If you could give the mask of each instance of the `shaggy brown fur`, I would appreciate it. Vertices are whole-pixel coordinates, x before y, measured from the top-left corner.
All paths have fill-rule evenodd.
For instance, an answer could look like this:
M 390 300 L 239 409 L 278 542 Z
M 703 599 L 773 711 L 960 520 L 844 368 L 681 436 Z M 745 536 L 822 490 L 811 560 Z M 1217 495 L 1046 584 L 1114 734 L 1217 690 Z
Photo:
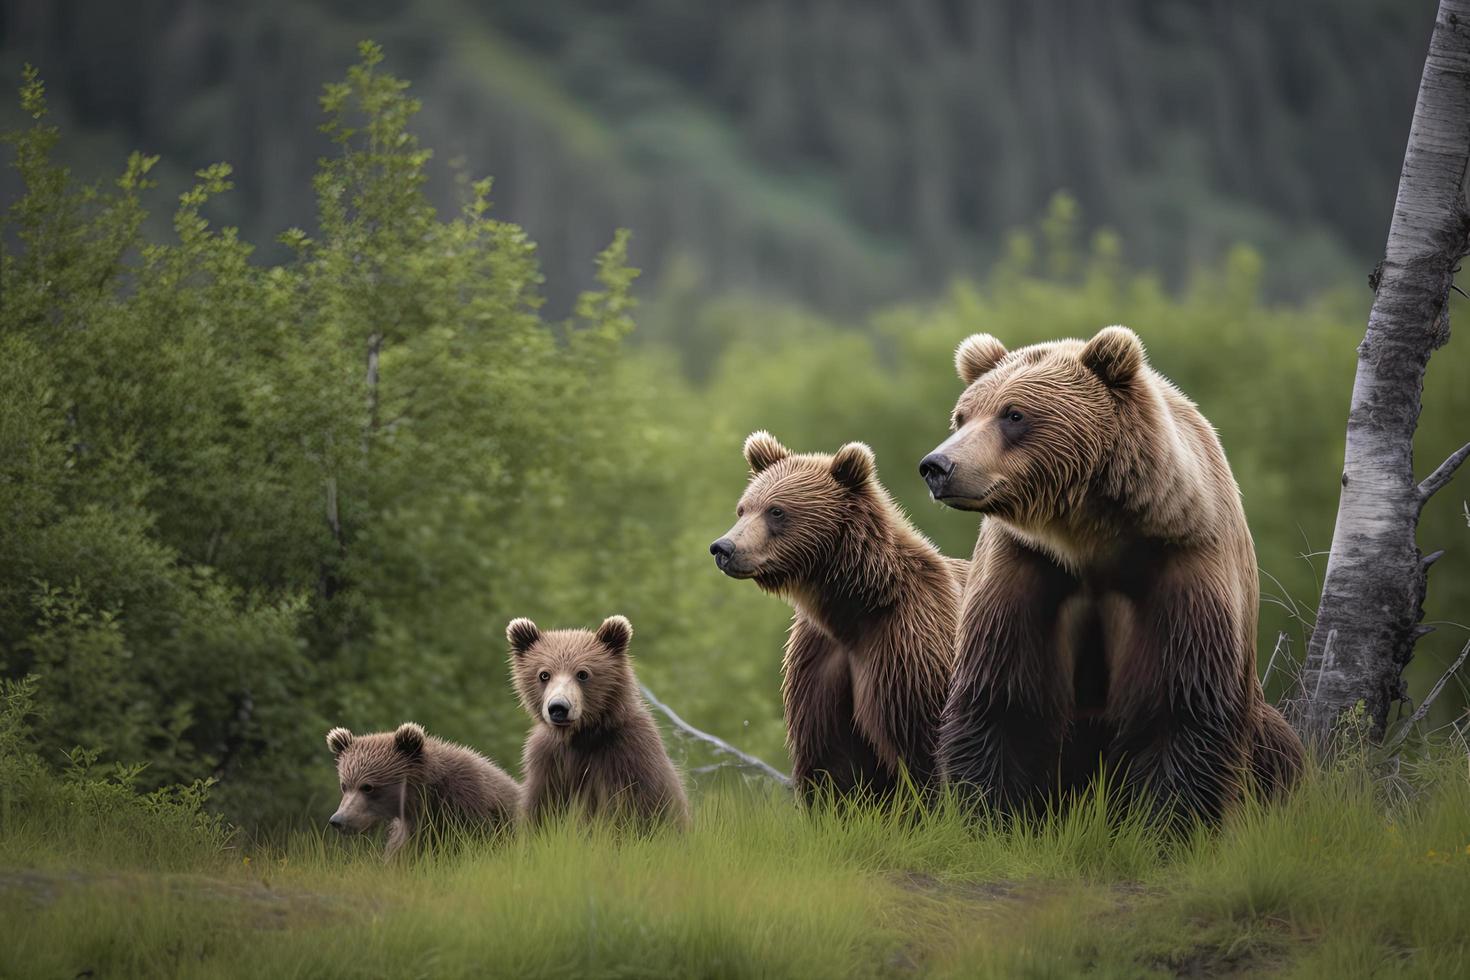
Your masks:
M 625 617 L 612 615 L 596 630 L 557 630 L 542 632 L 530 619 L 518 618 L 507 626 L 512 671 L 520 700 L 535 722 L 524 745 L 524 818 L 533 825 L 552 813 L 576 808 L 593 817 L 604 816 L 645 826 L 661 821 L 687 827 L 688 805 L 681 779 L 666 751 L 658 729 L 639 692 L 628 650 L 633 628 Z
M 955 783 L 976 787 L 1003 810 L 1037 808 L 1055 793 L 1073 791 L 1097 772 L 1100 759 L 1118 776 L 1127 796 L 1177 817 L 1218 821 L 1252 770 L 1268 795 L 1288 787 L 1300 768 L 1303 747 L 1276 710 L 1266 703 L 1256 674 L 1257 576 L 1253 546 L 1231 471 L 1213 429 L 1189 399 L 1147 365 L 1140 340 L 1124 327 L 1108 327 L 1088 342 L 1065 340 L 1009 351 L 988 334 L 969 337 L 956 352 L 957 369 L 967 387 L 954 409 L 951 436 L 920 465 L 934 497 L 949 506 L 984 513 L 957 639 L 955 677 L 944 712 L 940 753 L 945 775 Z
M 873 453 L 863 443 L 848 443 L 835 454 L 793 454 L 763 430 L 748 437 L 744 451 L 752 476 L 738 507 L 736 525 L 710 548 L 723 572 L 733 577 L 753 579 L 761 588 L 784 596 L 795 610 L 784 658 L 783 698 L 794 779 L 806 799 L 825 785 L 842 797 L 859 791 L 888 796 L 899 784 L 903 770 L 921 787 L 935 776 L 938 725 L 948 687 L 958 606 L 968 563 L 946 558 L 915 530 L 878 481 Z
M 407 722 L 394 731 L 356 736 L 344 727 L 332 728 L 325 738 L 335 758 L 343 797 L 330 825 L 345 833 L 362 833 L 383 822 L 391 825 L 385 856 L 392 857 L 421 827 L 455 824 L 468 828 L 492 831 L 512 824 L 520 806 L 520 785 L 495 764 L 469 748 L 426 735 L 421 725 Z

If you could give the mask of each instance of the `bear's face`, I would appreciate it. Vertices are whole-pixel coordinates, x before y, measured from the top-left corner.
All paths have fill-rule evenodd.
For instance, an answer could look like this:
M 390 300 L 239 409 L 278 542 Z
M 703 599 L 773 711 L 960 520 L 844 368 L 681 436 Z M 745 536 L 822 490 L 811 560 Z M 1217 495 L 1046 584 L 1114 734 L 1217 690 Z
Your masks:
M 1107 327 L 1088 342 L 1065 340 L 1008 351 L 990 335 L 975 334 L 961 344 L 956 354 L 956 369 L 967 386 L 956 405 L 951 420 L 952 435 L 920 462 L 920 470 L 934 499 L 954 508 L 991 514 L 1026 525 L 1044 525 L 1069 512 L 1105 465 L 1119 430 L 1119 407 L 1143 369 L 1144 353 L 1138 337 L 1124 327 Z
M 835 454 L 793 454 L 767 432 L 757 431 L 746 440 L 744 452 L 752 477 L 738 504 L 736 524 L 710 548 L 719 568 L 732 578 L 753 579 L 764 588 L 773 590 L 814 577 L 840 546 L 855 495 L 868 492 L 876 467 L 872 451 L 862 443 L 848 443 Z
M 391 821 L 402 814 L 409 782 L 421 764 L 425 740 L 424 730 L 418 724 L 406 723 L 393 732 L 356 736 L 345 728 L 335 728 L 327 733 L 326 740 L 336 760 L 342 795 L 338 809 L 329 820 L 332 827 L 343 833 L 363 833 L 382 822 Z
M 517 618 L 508 625 L 507 638 L 511 647 L 511 667 L 520 701 L 536 722 L 568 735 L 578 731 L 599 727 L 624 705 L 633 682 L 628 653 L 633 628 L 624 616 L 611 616 L 596 630 L 552 630 L 543 632 L 529 619 Z

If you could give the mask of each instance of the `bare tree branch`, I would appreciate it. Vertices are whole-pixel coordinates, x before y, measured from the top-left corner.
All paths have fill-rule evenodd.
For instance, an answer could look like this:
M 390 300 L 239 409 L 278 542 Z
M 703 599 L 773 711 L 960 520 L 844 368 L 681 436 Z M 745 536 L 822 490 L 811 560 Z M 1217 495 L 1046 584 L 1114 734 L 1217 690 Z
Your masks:
M 676 729 L 684 735 L 709 744 L 718 751 L 736 758 L 741 766 L 756 770 L 786 787 L 790 787 L 791 781 L 790 777 L 758 758 L 742 751 L 719 737 L 700 730 L 688 724 L 668 706 L 657 698 L 646 685 L 640 684 L 642 694 L 651 705 L 665 715 Z M 700 771 L 707 771 L 710 767 L 703 767 Z
M 1470 442 L 1449 456 L 1449 457 L 1418 486 L 1418 493 L 1421 499 L 1427 500 L 1450 481 L 1456 471 L 1470 456 Z
M 1470 642 L 1466 643 L 1457 658 L 1440 678 L 1411 717 L 1409 723 L 1409 727 L 1419 723 L 1426 717 L 1433 703 L 1449 680 L 1454 676 L 1470 654 Z

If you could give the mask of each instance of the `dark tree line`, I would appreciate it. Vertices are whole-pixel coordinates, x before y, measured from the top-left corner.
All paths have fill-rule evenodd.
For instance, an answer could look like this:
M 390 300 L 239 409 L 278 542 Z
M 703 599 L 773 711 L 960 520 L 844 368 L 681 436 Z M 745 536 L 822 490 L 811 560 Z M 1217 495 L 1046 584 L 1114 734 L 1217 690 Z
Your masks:
M 692 254 L 711 287 L 750 286 L 783 292 L 841 312 L 916 293 L 994 259 L 1007 229 L 1034 219 L 1057 189 L 1069 189 L 1091 223 L 1118 229 L 1134 262 L 1179 278 L 1241 240 L 1265 248 L 1269 287 L 1301 295 L 1339 277 L 1348 257 L 1367 262 L 1378 250 L 1433 5 L 1383 0 L 1195 4 L 1168 0 L 1010 0 L 1006 2 L 773 0 L 737 4 L 642 0 L 512 0 L 490 4 L 273 0 L 234 7 L 201 0 L 7 2 L 0 17 L 6 67 L 42 63 L 75 120 L 189 168 L 228 158 L 241 176 L 241 192 L 222 214 L 261 241 L 298 222 L 311 203 L 300 192 L 321 151 L 313 105 L 297 96 L 340 74 L 361 36 L 379 39 L 428 105 L 422 131 L 439 152 L 435 199 L 452 199 L 451 159 L 500 180 L 499 208 L 538 238 L 557 302 L 569 302 L 610 226 L 637 228 L 633 255 L 656 283 L 673 253 Z

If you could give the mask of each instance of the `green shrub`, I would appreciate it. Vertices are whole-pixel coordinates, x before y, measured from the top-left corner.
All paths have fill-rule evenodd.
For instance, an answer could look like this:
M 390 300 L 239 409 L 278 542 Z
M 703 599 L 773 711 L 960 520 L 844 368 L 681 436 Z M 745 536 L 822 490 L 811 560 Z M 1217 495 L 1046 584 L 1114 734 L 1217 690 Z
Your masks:
M 32 725 L 48 709 L 37 706 L 37 681 L 31 677 L 18 680 L 0 679 L 0 861 L 13 866 L 85 863 L 187 870 L 216 867 L 233 833 L 218 815 L 204 809 L 213 779 L 200 779 L 140 793 L 138 786 L 146 764 L 98 764 L 98 751 L 76 746 L 62 755 L 65 767 L 48 764 L 34 740 Z
M 858 325 L 841 325 L 762 297 L 658 297 L 645 312 L 654 340 L 631 348 L 633 270 L 620 232 L 599 259 L 597 283 L 565 322 L 544 317 L 537 250 L 520 227 L 492 218 L 488 181 L 464 182 L 461 208 L 441 215 L 423 192 L 430 155 L 409 129 L 418 104 L 367 44 L 360 63 L 322 97 L 331 149 L 315 178 L 316 222 L 282 234 L 289 258 L 269 263 L 208 215 L 231 184 L 227 165 L 207 166 L 177 206 L 169 242 L 143 235 L 153 158 L 135 153 L 111 186 L 79 186 L 51 159 L 57 140 L 35 72 L 27 72 L 20 99 L 35 125 L 7 136 L 24 189 L 0 223 L 0 591 L 0 678 L 40 677 L 43 708 L 32 735 L 46 759 L 87 744 L 100 764 L 148 762 L 134 780 L 144 790 L 214 778 L 213 805 L 249 827 L 325 816 L 336 782 L 320 736 L 331 723 L 368 731 L 412 719 L 512 764 L 527 725 L 506 677 L 504 622 L 524 614 L 548 626 L 591 624 L 616 611 L 633 619 L 639 675 L 692 722 L 781 764 L 784 737 L 777 685 L 788 606 L 714 570 L 706 546 L 726 528 L 747 476 L 739 446 L 748 431 L 768 427 L 796 450 L 830 449 L 853 438 L 875 446 L 882 479 L 950 555 L 970 552 L 976 520 L 929 504 L 914 463 L 941 439 L 956 392 L 950 353 L 966 333 L 987 329 L 1012 346 L 1126 322 L 1142 334 L 1155 364 L 1184 388 L 1218 426 L 1245 496 L 1265 580 L 1262 651 L 1286 630 L 1290 652 L 1302 650 L 1334 510 L 1345 406 L 1369 295 L 1329 295 L 1300 308 L 1262 303 L 1260 258 L 1243 248 L 1178 296 L 1122 265 L 1114 236 L 1079 244 L 1076 208 L 1061 198 L 1036 231 L 1012 235 L 1005 259 L 980 283 L 958 283 L 932 303 L 882 310 Z M 1450 549 L 1431 586 L 1429 620 L 1452 621 L 1468 596 L 1459 499 L 1440 495 L 1421 524 L 1425 544 Z M 1470 378 L 1451 350 L 1434 360 L 1420 432 L 1424 455 L 1435 462 L 1463 438 L 1456 421 L 1470 412 Z M 1428 643 L 1417 669 L 1422 679 L 1453 646 Z

